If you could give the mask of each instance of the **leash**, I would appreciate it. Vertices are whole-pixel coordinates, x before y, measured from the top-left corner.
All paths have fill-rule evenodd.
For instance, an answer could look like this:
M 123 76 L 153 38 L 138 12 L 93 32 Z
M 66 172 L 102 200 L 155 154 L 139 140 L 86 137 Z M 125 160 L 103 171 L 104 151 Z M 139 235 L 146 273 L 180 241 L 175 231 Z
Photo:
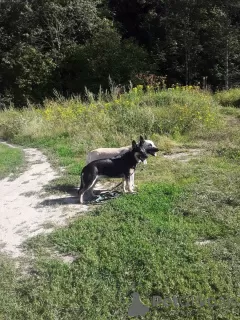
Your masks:
M 123 182 L 120 182 L 120 183 L 116 185 L 116 186 L 111 189 L 111 191 L 113 191 L 123 184 Z
M 104 194 L 104 195 L 101 195 L 101 193 L 99 198 L 94 201 L 95 204 L 99 204 L 99 203 L 112 198 L 115 198 L 121 194 L 119 191 L 113 191 L 115 190 L 124 183 L 122 182 L 121 182 L 118 184 L 109 191 L 105 193 Z M 134 174 L 136 169 L 130 174 L 130 177 Z M 107 195 L 108 193 L 108 196 L 105 195 Z
M 111 191 L 113 191 L 123 184 L 123 181 L 121 181 L 121 182 L 111 189 Z M 130 177 L 135 173 L 136 169 L 135 167 L 134 173 L 133 171 L 130 175 Z M 144 170 L 143 169 L 143 166 L 142 169 L 140 171 Z

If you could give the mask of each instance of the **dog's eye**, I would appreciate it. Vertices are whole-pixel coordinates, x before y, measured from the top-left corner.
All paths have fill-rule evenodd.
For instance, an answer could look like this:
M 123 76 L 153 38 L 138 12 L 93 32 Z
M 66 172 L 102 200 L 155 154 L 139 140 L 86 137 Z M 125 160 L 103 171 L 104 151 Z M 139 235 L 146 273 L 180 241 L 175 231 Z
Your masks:
M 152 144 L 147 145 L 150 147 L 152 147 Z

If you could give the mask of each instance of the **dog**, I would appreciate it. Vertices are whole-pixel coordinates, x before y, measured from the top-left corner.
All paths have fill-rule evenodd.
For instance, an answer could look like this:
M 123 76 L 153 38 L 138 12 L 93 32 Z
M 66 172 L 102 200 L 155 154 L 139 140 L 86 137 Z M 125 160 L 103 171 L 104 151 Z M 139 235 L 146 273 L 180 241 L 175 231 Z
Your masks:
M 87 156 L 86 163 L 87 164 L 93 161 L 100 159 L 104 159 L 111 158 L 117 156 L 119 156 L 125 153 L 130 150 L 131 150 L 132 146 L 130 145 L 128 146 L 117 148 L 100 148 L 90 151 Z M 148 153 L 154 156 L 156 156 L 156 152 L 159 151 L 155 145 L 153 141 L 149 140 L 148 141 L 146 136 L 145 139 L 141 136 L 140 137 L 140 141 L 143 141 L 143 146 L 147 152 Z M 156 148 L 156 150 L 153 149 Z
M 86 162 L 87 164 L 93 161 L 100 159 L 105 159 L 123 155 L 125 153 L 131 150 L 133 146 L 128 146 L 117 148 L 100 148 L 90 151 L 87 156 Z M 142 143 L 142 147 L 146 150 L 147 154 L 149 154 L 153 156 L 156 156 L 156 154 L 159 150 L 155 145 L 153 141 L 149 140 L 148 141 L 146 136 L 145 135 L 145 140 L 141 135 L 139 144 Z M 134 172 L 131 176 L 131 182 L 133 189 L 134 187 Z M 147 160 L 145 160 L 143 164 L 147 164 Z
M 117 178 L 121 177 L 124 179 L 123 188 L 123 192 L 126 193 L 126 185 L 129 192 L 132 193 L 133 191 L 132 185 L 130 182 L 130 177 L 134 172 L 136 167 L 139 162 L 142 162 L 148 158 L 147 152 L 143 147 L 143 143 L 142 139 L 138 145 L 133 139 L 132 144 L 132 148 L 123 154 L 115 157 L 105 159 L 101 159 L 93 161 L 87 164 L 83 169 L 81 173 L 81 182 L 79 191 L 80 203 L 82 204 L 84 201 L 84 194 L 89 191 L 92 190 L 98 179 L 102 177 Z

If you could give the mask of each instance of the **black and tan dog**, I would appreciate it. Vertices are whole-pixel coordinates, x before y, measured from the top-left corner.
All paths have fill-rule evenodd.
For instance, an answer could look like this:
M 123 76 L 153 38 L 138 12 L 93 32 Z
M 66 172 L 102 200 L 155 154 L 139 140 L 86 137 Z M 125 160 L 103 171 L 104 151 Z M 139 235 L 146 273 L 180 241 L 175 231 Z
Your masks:
M 143 162 L 148 157 L 142 141 L 138 144 L 134 141 L 132 141 L 132 149 L 122 155 L 115 157 L 106 159 L 96 160 L 91 162 L 84 167 L 81 174 L 81 185 L 79 191 L 80 203 L 84 203 L 84 194 L 89 191 L 92 191 L 94 186 L 99 178 L 103 177 L 114 178 L 120 178 L 120 177 L 124 179 L 123 187 L 123 191 L 126 192 L 126 185 L 129 192 L 133 192 L 132 186 L 130 182 L 130 177 L 134 172 L 136 167 L 139 162 Z
M 87 160 L 86 162 L 87 164 L 91 162 L 96 160 L 114 158 L 112 157 L 120 156 L 129 151 L 132 150 L 132 145 L 127 146 L 118 148 L 100 148 L 90 151 L 87 156 Z M 139 143 L 141 142 L 142 146 L 146 151 L 146 153 L 152 155 L 152 156 L 156 156 L 156 154 L 159 150 L 155 145 L 153 141 L 149 140 L 148 141 L 146 136 L 145 135 L 145 140 L 141 135 Z M 135 187 L 134 182 L 134 172 L 131 176 L 131 180 L 132 188 L 134 188 Z M 148 163 L 145 159 L 144 164 Z

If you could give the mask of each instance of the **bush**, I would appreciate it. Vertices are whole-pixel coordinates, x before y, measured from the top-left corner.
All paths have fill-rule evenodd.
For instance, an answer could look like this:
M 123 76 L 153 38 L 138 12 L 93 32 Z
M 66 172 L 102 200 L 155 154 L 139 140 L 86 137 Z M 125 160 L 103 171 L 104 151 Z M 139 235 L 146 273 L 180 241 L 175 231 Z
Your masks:
M 230 106 L 239 108 L 240 106 L 240 88 L 232 88 L 234 89 L 226 90 L 222 91 L 215 94 L 215 99 L 223 106 Z
M 5 95 L 8 91 L 12 97 L 13 102 L 18 106 L 22 106 L 27 104 L 28 100 L 42 102 L 44 96 L 46 96 L 50 93 L 53 86 L 52 79 L 52 74 L 56 66 L 52 59 L 46 54 L 45 55 L 33 47 L 28 45 L 21 45 L 13 48 L 5 57 L 1 62 L 0 69 L 3 77 L 8 80 L 9 83 L 5 86 Z
M 214 125 L 217 116 L 216 107 L 217 105 L 210 94 L 203 92 L 198 89 L 186 87 L 164 90 L 155 90 L 149 85 L 144 93 L 143 86 L 139 85 L 128 92 L 120 96 L 120 98 L 113 100 L 110 104 L 117 116 L 119 128 L 124 128 L 138 132 L 144 132 L 150 135 L 154 133 L 163 134 L 184 134 L 200 127 L 210 127 Z
M 66 56 L 59 69 L 59 74 L 61 74 L 63 92 L 69 92 L 77 94 L 84 91 L 84 87 L 88 87 L 93 92 L 98 92 L 100 85 L 105 89 L 109 87 L 109 83 L 108 80 L 110 76 L 115 83 L 121 84 L 128 83 L 129 79 L 133 79 L 136 74 L 146 69 L 147 53 L 131 40 L 121 40 L 121 37 L 116 30 L 108 26 L 104 26 L 103 29 L 99 30 L 84 46 L 80 45 L 71 46 L 66 52 Z

